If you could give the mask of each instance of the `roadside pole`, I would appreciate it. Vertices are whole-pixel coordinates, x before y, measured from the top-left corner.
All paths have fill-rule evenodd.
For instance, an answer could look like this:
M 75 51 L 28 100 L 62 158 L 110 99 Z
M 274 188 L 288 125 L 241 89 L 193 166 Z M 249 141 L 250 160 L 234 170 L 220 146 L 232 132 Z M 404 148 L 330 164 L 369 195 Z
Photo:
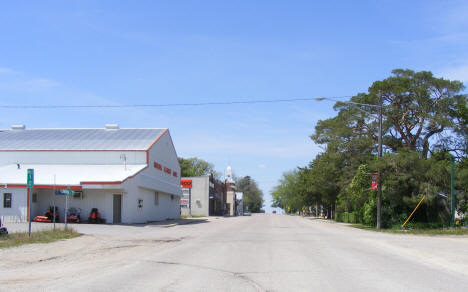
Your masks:
M 455 164 L 455 160 L 454 156 L 451 156 L 451 220 L 450 224 L 452 228 L 455 226 L 455 204 L 454 185 L 454 180 L 455 172 L 454 168 Z
M 56 189 L 56 176 L 54 173 L 54 180 L 53 195 L 53 199 L 53 228 L 55 231 L 56 227 L 56 193 L 55 195 Z
M 34 185 L 34 169 L 28 169 L 27 172 L 27 184 L 28 204 L 28 221 L 29 225 L 28 232 L 29 238 L 31 235 L 31 222 L 32 218 L 31 218 L 32 198 L 32 194 L 31 192 Z
M 65 224 L 64 225 L 65 231 L 67 228 L 67 221 L 68 205 L 68 197 L 70 192 L 71 194 L 71 189 L 69 185 L 68 188 L 68 193 L 66 193 L 65 211 L 65 215 L 64 220 Z
M 377 205 L 377 217 L 376 228 L 379 229 L 381 228 L 381 217 L 382 195 L 382 184 L 381 175 L 380 164 L 379 164 L 378 169 L 378 184 Z M 379 163 L 381 159 L 382 155 L 382 112 L 382 95 L 380 91 L 379 92 L 379 107 L 378 136 L 378 157 Z
M 191 207 L 192 206 L 191 203 L 191 188 L 189 188 L 189 214 L 190 218 L 192 216 Z

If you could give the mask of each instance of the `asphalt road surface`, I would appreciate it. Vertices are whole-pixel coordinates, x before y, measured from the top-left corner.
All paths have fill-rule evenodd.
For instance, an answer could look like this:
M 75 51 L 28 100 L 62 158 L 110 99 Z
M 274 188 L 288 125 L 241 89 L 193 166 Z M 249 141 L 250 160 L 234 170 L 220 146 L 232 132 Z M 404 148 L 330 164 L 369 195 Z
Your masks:
M 0 291 L 7 291 L 345 291 L 468 291 L 468 236 L 446 236 L 438 237 L 386 234 L 356 229 L 343 224 L 283 215 L 255 215 L 250 217 L 222 218 L 210 218 L 206 220 L 196 220 L 193 224 L 161 226 L 103 226 L 79 225 L 78 230 L 87 234 L 75 239 L 46 244 L 37 244 L 0 250 Z

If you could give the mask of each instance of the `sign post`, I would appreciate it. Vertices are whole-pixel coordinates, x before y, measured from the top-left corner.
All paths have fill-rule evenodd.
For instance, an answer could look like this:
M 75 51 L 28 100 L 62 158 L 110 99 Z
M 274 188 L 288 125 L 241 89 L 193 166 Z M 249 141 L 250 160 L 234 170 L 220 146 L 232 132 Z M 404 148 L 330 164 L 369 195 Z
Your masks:
M 34 185 L 34 169 L 28 169 L 27 172 L 27 183 L 28 203 L 28 219 L 29 225 L 28 232 L 29 238 L 31 234 L 31 216 L 32 198 L 31 191 Z
M 71 196 L 75 194 L 75 192 L 71 190 L 71 186 L 68 186 L 67 189 L 62 189 L 55 191 L 55 195 L 65 195 L 65 210 L 64 215 L 65 213 L 64 221 L 65 225 L 65 229 L 67 228 L 67 224 L 68 208 L 68 196 Z
M 56 176 L 54 173 L 54 186 L 53 191 L 54 195 L 53 198 L 54 196 L 53 205 L 53 226 L 54 226 L 53 228 L 55 231 L 56 227 L 56 200 L 55 196 L 56 188 Z
M 67 228 L 67 224 L 68 208 L 68 197 L 71 193 L 72 194 L 71 188 L 72 187 L 68 186 L 67 191 L 68 191 L 66 195 L 65 210 L 65 225 L 64 227 L 66 231 Z
M 374 190 L 378 189 L 379 182 L 378 181 L 379 177 L 378 179 L 378 173 L 372 173 L 371 176 L 372 176 L 371 189 Z
M 452 228 L 455 227 L 455 194 L 454 187 L 455 167 L 455 160 L 454 156 L 451 156 L 451 201 L 451 218 L 450 225 Z

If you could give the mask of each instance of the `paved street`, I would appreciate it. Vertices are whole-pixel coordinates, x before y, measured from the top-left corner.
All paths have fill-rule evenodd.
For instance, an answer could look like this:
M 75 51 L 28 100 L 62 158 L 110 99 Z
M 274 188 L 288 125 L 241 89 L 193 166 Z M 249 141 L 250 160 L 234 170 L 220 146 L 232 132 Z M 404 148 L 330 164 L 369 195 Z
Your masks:
M 386 234 L 360 230 L 336 223 L 283 215 L 256 215 L 249 217 L 221 218 L 211 218 L 184 225 L 124 226 L 79 226 L 79 231 L 87 234 L 76 239 L 46 244 L 38 244 L 0 250 L 0 291 L 7 291 L 79 291 L 324 291 L 465 291 L 468 286 L 468 237 L 436 237 Z

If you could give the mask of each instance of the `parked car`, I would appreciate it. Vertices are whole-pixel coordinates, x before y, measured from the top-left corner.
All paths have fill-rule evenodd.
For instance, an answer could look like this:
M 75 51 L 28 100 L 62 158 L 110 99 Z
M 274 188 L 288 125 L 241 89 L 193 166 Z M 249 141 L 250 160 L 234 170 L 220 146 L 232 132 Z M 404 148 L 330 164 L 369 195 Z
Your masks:
M 251 212 L 249 211 L 244 211 L 243 215 L 244 213 L 244 216 L 251 216 Z

